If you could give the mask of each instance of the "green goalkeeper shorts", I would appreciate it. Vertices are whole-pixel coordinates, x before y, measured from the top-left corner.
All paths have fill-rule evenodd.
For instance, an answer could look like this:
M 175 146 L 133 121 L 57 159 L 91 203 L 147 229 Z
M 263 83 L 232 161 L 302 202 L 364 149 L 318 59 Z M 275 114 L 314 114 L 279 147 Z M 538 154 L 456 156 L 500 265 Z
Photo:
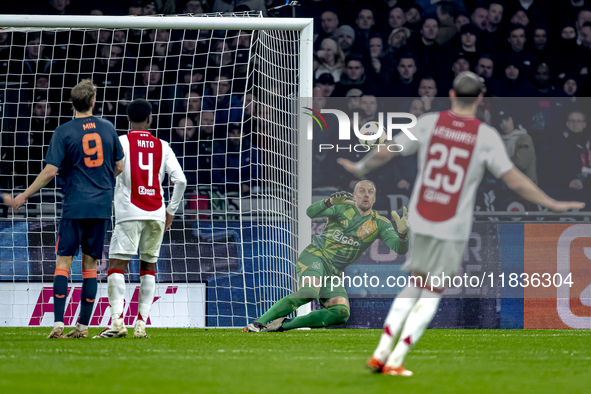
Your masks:
M 345 288 L 341 283 L 331 279 L 336 276 L 340 279 L 341 275 L 340 271 L 334 267 L 334 265 L 325 260 L 318 249 L 312 246 L 308 246 L 301 254 L 299 258 L 296 262 L 296 270 L 297 274 L 300 279 L 300 284 L 315 283 L 310 280 L 304 280 L 304 278 L 309 277 L 319 278 L 322 282 L 318 298 L 322 305 L 331 298 L 340 297 L 348 298 Z

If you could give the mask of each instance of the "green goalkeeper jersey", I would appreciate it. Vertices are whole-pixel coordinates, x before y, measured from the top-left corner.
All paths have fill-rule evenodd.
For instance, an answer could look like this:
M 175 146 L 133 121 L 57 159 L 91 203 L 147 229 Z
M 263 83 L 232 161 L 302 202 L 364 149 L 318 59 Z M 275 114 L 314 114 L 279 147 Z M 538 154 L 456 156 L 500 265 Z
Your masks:
M 311 253 L 322 256 L 338 270 L 343 271 L 347 265 L 351 264 L 379 237 L 384 243 L 398 254 L 406 254 L 408 250 L 408 240 L 399 238 L 390 221 L 373 210 L 370 215 L 362 216 L 355 206 L 338 205 L 327 208 L 325 202 L 321 200 L 311 205 L 307 210 L 307 215 L 312 218 L 327 217 L 327 223 L 322 233 L 313 237 L 312 244 L 305 250 Z

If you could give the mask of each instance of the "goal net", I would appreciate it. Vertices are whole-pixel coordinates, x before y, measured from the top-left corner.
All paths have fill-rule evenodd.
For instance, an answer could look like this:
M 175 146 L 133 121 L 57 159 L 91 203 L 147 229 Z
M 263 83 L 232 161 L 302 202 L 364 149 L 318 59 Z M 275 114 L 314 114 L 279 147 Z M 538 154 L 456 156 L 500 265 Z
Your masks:
M 165 235 L 156 271 L 157 290 L 149 325 L 167 327 L 224 327 L 243 326 L 297 287 L 294 260 L 310 239 L 311 224 L 304 212 L 311 200 L 311 150 L 299 118 L 300 97 L 311 97 L 312 79 L 311 19 L 265 18 L 255 13 L 236 14 L 162 17 L 40 16 L 0 16 L 0 82 L 1 158 L 0 191 L 16 195 L 31 184 L 44 165 L 43 160 L 54 129 L 74 117 L 69 99 L 71 88 L 82 79 L 91 78 L 98 87 L 95 115 L 111 121 L 121 136 L 129 131 L 125 108 L 134 98 L 145 98 L 152 104 L 155 114 L 151 130 L 158 137 L 170 143 L 188 179 L 188 188 L 171 229 Z M 4 208 L 0 224 L 0 325 L 51 325 L 53 321 L 52 284 L 56 258 L 55 247 L 62 196 L 58 177 L 17 212 Z M 90 325 L 107 325 L 110 319 L 106 287 L 110 228 L 98 269 L 99 289 Z M 131 260 L 126 276 L 125 324 L 133 325 L 138 309 L 139 260 Z M 64 323 L 73 325 L 78 319 L 81 280 L 81 253 L 74 257 Z M 165 181 L 165 200 L 170 196 L 173 187 Z

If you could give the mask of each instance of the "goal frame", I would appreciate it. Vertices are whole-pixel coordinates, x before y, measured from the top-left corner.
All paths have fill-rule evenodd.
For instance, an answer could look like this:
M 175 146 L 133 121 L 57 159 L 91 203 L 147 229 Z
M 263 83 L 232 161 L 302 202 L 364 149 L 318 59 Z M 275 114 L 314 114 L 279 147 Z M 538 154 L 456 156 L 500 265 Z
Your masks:
M 299 99 L 306 101 L 312 97 L 313 87 L 313 18 L 286 18 L 240 17 L 220 14 L 220 17 L 202 16 L 127 16 L 59 15 L 0 15 L 0 27 L 5 28 L 73 29 L 162 29 L 251 30 L 269 30 L 300 31 Z M 307 138 L 307 124 L 300 111 L 297 123 L 298 131 L 297 168 L 297 212 L 295 212 L 297 223 L 296 251 L 299 255 L 311 241 L 312 232 L 311 228 L 312 222 L 305 212 L 312 201 L 312 141 Z M 310 313 L 310 306 L 306 305 L 298 309 L 298 315 Z M 246 307 L 247 320 L 252 319 Z

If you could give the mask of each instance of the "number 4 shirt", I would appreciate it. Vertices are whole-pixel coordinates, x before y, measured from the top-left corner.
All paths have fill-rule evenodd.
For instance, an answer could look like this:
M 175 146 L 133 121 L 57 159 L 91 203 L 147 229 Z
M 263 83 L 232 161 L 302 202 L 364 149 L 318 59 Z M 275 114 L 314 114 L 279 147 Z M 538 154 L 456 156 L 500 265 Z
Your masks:
M 62 218 L 69 219 L 110 219 L 112 212 L 112 205 L 115 182 L 115 163 L 123 158 L 124 154 L 116 132 L 112 123 L 103 119 L 92 116 L 83 118 L 75 118 L 56 128 L 53 134 L 45 159 L 46 163 L 59 167 L 59 176 L 63 182 Z
M 147 131 L 132 130 L 128 135 L 122 136 L 119 139 L 125 153 L 123 173 L 118 177 L 115 190 L 115 213 L 116 223 L 132 220 L 157 220 L 166 222 L 165 207 L 162 191 L 162 182 L 167 172 L 175 186 L 166 212 L 172 215 L 176 213 L 186 187 L 186 178 L 176 157 L 168 143 L 153 136 Z
M 450 111 L 426 114 L 419 118 L 416 126 L 409 130 L 418 140 L 411 140 L 404 132 L 394 136 L 394 142 L 403 146 L 401 154 L 405 156 L 418 152 L 418 174 L 409 205 L 409 220 L 413 232 L 445 240 L 468 240 L 472 225 L 476 192 L 486 168 L 496 177 L 500 178 L 513 167 L 502 140 L 497 131 L 474 117 L 458 117 Z

